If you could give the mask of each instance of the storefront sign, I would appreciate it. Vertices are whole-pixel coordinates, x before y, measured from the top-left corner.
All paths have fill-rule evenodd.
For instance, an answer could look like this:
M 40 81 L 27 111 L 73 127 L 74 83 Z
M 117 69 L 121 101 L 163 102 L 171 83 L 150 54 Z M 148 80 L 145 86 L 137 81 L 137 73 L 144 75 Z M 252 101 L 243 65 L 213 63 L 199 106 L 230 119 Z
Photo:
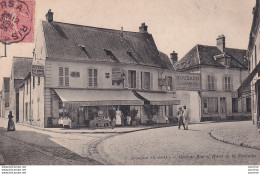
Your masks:
M 160 87 L 164 86 L 168 86 L 168 84 L 167 79 L 165 79 L 159 78 L 158 81 L 160 83 L 158 83 Z
M 113 68 L 112 71 L 112 79 L 113 81 L 117 81 L 122 79 L 122 73 L 121 69 L 117 68 Z
M 71 77 L 80 77 L 80 72 L 71 72 Z
M 43 77 L 44 75 L 44 66 L 42 65 L 32 65 L 31 71 L 31 75 L 34 76 Z
M 201 81 L 200 74 L 190 73 L 176 73 L 175 75 L 174 73 L 174 78 L 175 86 L 176 90 L 182 90 L 193 91 L 197 91 L 201 90 Z
M 238 98 L 238 93 L 236 92 L 232 92 L 231 94 L 232 98 Z

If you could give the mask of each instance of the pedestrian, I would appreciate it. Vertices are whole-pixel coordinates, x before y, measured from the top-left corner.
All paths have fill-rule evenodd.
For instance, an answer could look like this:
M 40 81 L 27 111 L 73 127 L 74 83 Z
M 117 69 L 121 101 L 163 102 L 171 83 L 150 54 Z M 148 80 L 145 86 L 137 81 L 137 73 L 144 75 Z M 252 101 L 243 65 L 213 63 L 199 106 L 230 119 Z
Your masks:
M 120 108 L 117 108 L 116 115 L 116 126 L 121 126 L 121 120 L 122 112 L 118 109 Z
M 182 107 L 180 107 L 178 113 L 177 112 L 178 122 L 178 129 L 180 129 L 181 124 L 184 128 L 185 129 L 184 123 L 183 120 L 183 112 Z
M 10 111 L 8 117 L 8 124 L 7 131 L 15 131 L 15 125 L 13 119 L 12 111 Z
M 188 126 L 190 119 L 189 112 L 186 106 L 183 106 L 184 110 L 183 114 L 183 118 L 185 127 L 185 130 L 188 130 Z

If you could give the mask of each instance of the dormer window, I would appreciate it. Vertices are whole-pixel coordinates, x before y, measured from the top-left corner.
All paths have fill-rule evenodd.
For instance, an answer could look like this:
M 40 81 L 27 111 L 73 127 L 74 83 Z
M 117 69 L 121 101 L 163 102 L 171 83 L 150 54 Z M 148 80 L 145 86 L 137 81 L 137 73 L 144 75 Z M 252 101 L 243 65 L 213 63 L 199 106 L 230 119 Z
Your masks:
M 104 50 L 107 56 L 109 56 L 112 60 L 116 62 L 120 62 L 115 56 L 112 52 L 111 50 L 105 49 Z
M 228 67 L 230 66 L 230 59 L 228 58 L 224 58 L 224 65 Z
M 86 49 L 87 48 L 83 45 L 78 45 L 81 49 L 87 56 L 88 58 L 92 58 L 91 57 Z

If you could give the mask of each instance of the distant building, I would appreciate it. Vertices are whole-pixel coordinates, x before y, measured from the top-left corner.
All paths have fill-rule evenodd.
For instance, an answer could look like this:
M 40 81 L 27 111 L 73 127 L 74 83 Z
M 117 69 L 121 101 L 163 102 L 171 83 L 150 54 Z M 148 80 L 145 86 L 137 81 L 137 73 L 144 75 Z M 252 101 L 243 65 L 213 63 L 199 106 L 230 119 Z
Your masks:
M 259 34 L 260 20 L 260 4 L 259 0 L 256 0 L 256 4 L 254 8 L 253 9 L 253 20 L 251 28 L 247 54 L 250 64 L 250 73 L 246 79 L 243 82 L 239 88 L 238 91 L 241 98 L 244 98 L 248 96 L 251 96 L 252 100 L 252 118 L 253 124 L 257 126 L 259 130 L 260 128 L 260 97 L 260 91 L 259 93 L 260 85 L 260 72 L 259 74 L 260 66 L 260 62 L 259 64 L 260 56 L 259 54 L 260 50 L 260 38 L 258 32 Z
M 247 76 L 248 74 L 248 60 L 245 58 L 246 50 L 231 48 L 227 48 L 225 45 L 225 36 L 222 35 L 217 38 L 217 42 L 216 46 L 198 45 L 194 46 L 181 60 L 174 64 L 174 68 L 179 72 L 187 72 L 200 74 L 201 84 L 201 90 L 192 92 L 183 90 L 177 92 L 177 96 L 183 96 L 182 101 L 183 102 L 187 101 L 188 105 L 196 105 L 191 108 L 195 114 L 194 116 L 198 122 L 199 117 L 201 121 L 212 120 L 241 119 L 250 117 L 251 113 L 251 101 L 250 96 L 239 99 L 238 96 L 237 90 L 240 85 Z
M 12 112 L 14 116 L 14 119 L 17 123 L 19 120 L 19 88 L 22 84 L 24 79 L 28 74 L 31 70 L 32 62 L 32 58 L 24 57 L 13 57 L 10 80 L 10 97 L 9 108 Z
M 107 116 L 112 108 L 119 108 L 122 112 L 125 118 L 130 115 L 130 111 L 137 110 L 137 120 L 141 123 L 147 123 L 148 119 L 148 114 L 143 106 L 153 106 L 154 122 L 161 123 L 166 123 L 168 117 L 173 116 L 176 112 L 175 106 L 181 102 L 175 98 L 174 84 L 172 72 L 174 68 L 166 55 L 158 51 L 153 39 L 152 35 L 148 33 L 147 26 L 143 23 L 139 28 L 139 32 L 133 32 L 92 27 L 58 22 L 53 21 L 53 14 L 50 10 L 46 15 L 47 21 L 41 21 L 39 26 L 33 60 L 32 67 L 32 71 L 24 80 L 23 86 L 19 90 L 20 103 L 19 108 L 19 120 L 25 123 L 31 124 L 43 127 L 53 126 L 57 126 L 59 121 L 63 117 L 69 117 L 75 125 L 89 125 L 91 121 L 99 115 L 97 111 L 102 110 L 102 115 Z

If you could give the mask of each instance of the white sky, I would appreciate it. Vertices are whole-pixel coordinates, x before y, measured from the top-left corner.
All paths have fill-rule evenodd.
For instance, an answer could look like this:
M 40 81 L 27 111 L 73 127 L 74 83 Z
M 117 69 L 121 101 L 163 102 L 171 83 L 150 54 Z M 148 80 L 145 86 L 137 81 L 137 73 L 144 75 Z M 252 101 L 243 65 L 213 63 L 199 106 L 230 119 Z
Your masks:
M 226 37 L 226 47 L 247 49 L 249 34 L 252 22 L 252 10 L 255 4 L 255 0 L 36 0 L 35 17 L 35 35 L 39 20 L 45 20 L 45 15 L 50 8 L 54 13 L 54 21 L 78 24 L 97 27 L 116 29 L 120 30 L 122 26 L 127 31 L 138 31 L 141 23 L 144 22 L 148 25 L 148 32 L 152 34 L 158 49 L 168 55 L 173 51 L 179 53 L 179 59 L 185 55 L 194 45 L 198 44 L 215 45 L 217 36 L 223 33 Z M 12 56 L 31 57 L 34 43 L 20 43 L 7 46 L 7 58 L 1 58 L 0 63 L 0 85 L 2 85 L 2 76 L 9 76 Z M 0 47 L 0 55 L 4 55 L 2 44 Z

